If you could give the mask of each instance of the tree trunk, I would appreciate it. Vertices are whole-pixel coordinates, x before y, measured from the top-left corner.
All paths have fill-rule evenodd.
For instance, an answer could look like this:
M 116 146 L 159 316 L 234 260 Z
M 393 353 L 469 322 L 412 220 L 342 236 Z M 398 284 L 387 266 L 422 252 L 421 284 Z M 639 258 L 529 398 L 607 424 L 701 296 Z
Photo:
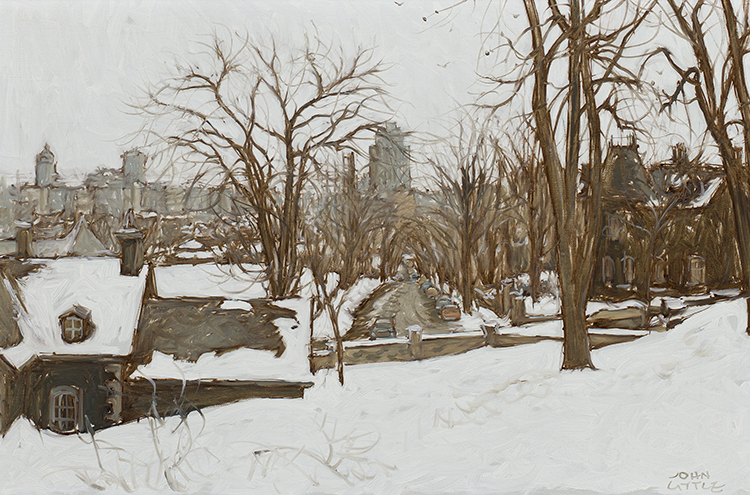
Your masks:
M 328 300 L 325 305 L 330 317 L 336 343 L 337 367 L 337 371 L 340 384 L 344 385 L 344 354 L 343 339 L 340 332 L 338 321 L 338 311 L 336 311 L 331 303 Z
M 468 245 L 469 241 L 467 238 L 461 241 L 460 277 L 461 285 L 460 289 L 462 300 L 463 309 L 464 313 L 470 314 L 471 311 L 473 295 L 471 261 L 471 253 Z
M 697 26 L 691 27 L 691 22 L 684 17 L 682 7 L 670 0 L 670 6 L 679 20 L 682 31 L 689 38 L 702 78 L 701 84 L 696 86 L 696 99 L 710 133 L 719 150 L 731 198 L 740 260 L 742 287 L 745 291 L 750 289 L 750 215 L 748 211 L 750 199 L 747 168 L 743 165 L 741 155 L 734 149 L 727 130 L 726 115 L 716 108 L 716 96 L 713 81 L 716 74 L 711 58 L 706 48 L 705 33 Z M 731 64 L 731 70 L 729 74 L 743 122 L 750 122 L 750 99 L 744 69 L 744 54 L 743 43 L 737 31 L 737 19 L 730 0 L 721 0 L 728 43 L 727 57 Z M 750 126 L 744 124 L 742 128 L 746 159 L 750 154 Z M 746 331 L 750 335 L 750 312 Z
M 569 249 L 564 249 L 570 242 L 571 232 L 559 238 L 560 246 L 558 256 L 558 271 L 560 275 L 561 303 L 564 336 L 562 369 L 574 370 L 594 367 L 591 361 L 589 342 L 586 319 L 586 308 L 588 296 L 588 287 L 580 287 L 576 285 L 576 276 Z
M 542 31 L 538 13 L 534 0 L 524 0 L 532 38 L 534 66 L 533 110 L 537 136 L 540 143 L 556 224 L 558 239 L 558 271 L 560 282 L 564 339 L 562 369 L 594 368 L 591 362 L 585 314 L 590 277 L 586 275 L 591 273 L 591 257 L 588 249 L 591 239 L 585 237 L 576 242 L 579 226 L 576 221 L 577 205 L 576 200 L 577 194 L 576 179 L 578 171 L 578 152 L 580 148 L 580 114 L 581 60 L 580 5 L 578 0 L 571 0 L 571 24 L 569 40 L 569 70 L 568 119 L 566 131 L 566 161 L 564 169 L 559 157 L 547 97 L 549 62 L 545 56 Z
M 278 251 L 273 227 L 269 221 L 267 213 L 262 208 L 258 208 L 258 229 L 262 247 L 264 261 L 266 265 L 266 274 L 269 284 L 269 290 L 271 298 L 277 298 L 282 297 L 283 293 L 282 287 L 279 286 L 278 282 L 279 278 L 278 273 L 280 262 L 278 255 Z
M 487 259 L 486 270 L 481 274 L 482 282 L 485 285 L 497 284 L 497 244 L 498 246 L 497 237 L 497 229 L 492 225 L 485 236 L 485 243 L 487 251 Z
M 533 218 L 536 214 L 536 210 L 532 209 L 532 218 L 529 224 L 530 226 L 528 231 L 529 247 L 529 261 L 528 268 L 530 280 L 530 289 L 532 302 L 537 303 L 540 289 L 540 260 L 539 245 L 537 233 L 538 233 L 536 222 Z
M 748 216 L 750 213 L 747 208 L 748 202 L 741 183 L 747 179 L 740 163 L 725 163 L 724 166 L 726 173 L 732 205 L 735 226 L 740 260 L 742 287 L 745 292 L 750 288 L 750 223 Z M 750 313 L 749 311 L 746 332 L 750 335 Z M 750 300 L 748 308 L 750 309 Z
M 647 252 L 648 261 L 646 269 L 647 270 L 645 279 L 644 296 L 645 301 L 648 309 L 650 305 L 651 299 L 651 289 L 653 266 L 655 247 L 655 238 L 657 234 L 653 234 L 649 241 L 649 246 Z
M 747 163 L 743 163 L 741 150 L 733 150 L 733 160 L 729 162 L 732 169 L 732 174 L 727 173 L 733 205 L 741 265 L 743 291 L 750 291 L 750 213 L 747 209 L 750 205 L 749 176 L 747 168 Z M 722 0 L 723 9 L 729 44 L 729 56 L 732 61 L 731 72 L 735 94 L 744 125 L 742 127 L 746 161 L 750 155 L 750 128 L 747 124 L 750 120 L 750 99 L 744 65 L 745 50 L 737 30 L 737 20 L 730 0 Z M 746 333 L 750 334 L 750 301 L 749 299 Z M 725 170 L 727 164 L 725 160 Z
M 510 220 L 506 220 L 501 225 L 500 232 L 502 249 L 501 250 L 501 256 L 500 267 L 501 279 L 505 279 L 514 275 L 512 272 L 511 252 L 512 246 L 510 239 Z
M 309 328 L 309 360 L 310 372 L 314 374 L 317 371 L 315 366 L 314 359 L 313 340 L 314 342 L 314 326 L 315 304 L 315 300 L 312 296 L 310 299 Z

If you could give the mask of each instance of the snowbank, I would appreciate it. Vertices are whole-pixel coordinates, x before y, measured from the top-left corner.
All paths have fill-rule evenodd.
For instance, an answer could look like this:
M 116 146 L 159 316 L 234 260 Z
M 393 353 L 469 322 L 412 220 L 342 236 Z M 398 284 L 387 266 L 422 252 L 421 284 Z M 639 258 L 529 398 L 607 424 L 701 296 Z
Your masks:
M 338 322 L 340 331 L 343 336 L 351 327 L 353 323 L 353 314 L 356 309 L 381 283 L 378 279 L 370 278 L 361 278 L 345 292 L 339 295 L 335 304 L 339 304 L 342 298 L 345 299 L 340 310 Z M 328 314 L 325 312 L 315 320 L 314 337 L 318 339 L 330 338 L 334 337 L 333 329 Z
M 526 298 L 525 301 L 526 313 L 529 315 L 555 315 L 560 313 L 560 305 L 559 300 L 557 297 L 550 295 L 543 295 L 535 304 L 531 297 Z

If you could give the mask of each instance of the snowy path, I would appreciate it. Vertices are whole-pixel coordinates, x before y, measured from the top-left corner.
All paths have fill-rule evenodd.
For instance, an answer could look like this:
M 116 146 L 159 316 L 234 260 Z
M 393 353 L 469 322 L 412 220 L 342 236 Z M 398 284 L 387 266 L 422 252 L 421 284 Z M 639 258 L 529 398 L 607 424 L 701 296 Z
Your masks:
M 435 309 L 435 300 L 426 296 L 419 290 L 419 283 L 412 281 L 405 282 L 393 282 L 386 284 L 387 289 L 378 294 L 358 315 L 353 325 L 352 337 L 369 338 L 369 334 L 365 332 L 369 323 L 373 318 L 381 316 L 389 317 L 393 316 L 397 336 L 408 337 L 408 327 L 412 325 L 418 325 L 423 328 L 424 335 L 449 333 L 462 329 L 460 325 L 442 320 Z

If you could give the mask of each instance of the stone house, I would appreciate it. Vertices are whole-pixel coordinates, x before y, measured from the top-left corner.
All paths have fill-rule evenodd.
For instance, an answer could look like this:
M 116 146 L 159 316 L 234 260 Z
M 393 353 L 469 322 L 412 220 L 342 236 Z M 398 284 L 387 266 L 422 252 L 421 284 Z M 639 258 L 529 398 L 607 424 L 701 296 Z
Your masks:
M 294 318 L 295 312 L 276 307 L 264 300 L 243 301 L 220 294 L 202 297 L 181 297 L 169 292 L 170 286 L 196 287 L 195 271 L 205 272 L 200 266 L 188 264 L 171 267 L 154 267 L 144 263 L 143 234 L 125 219 L 125 227 L 115 233 L 121 245 L 121 257 L 109 255 L 95 257 L 72 254 L 51 259 L 11 257 L 0 259 L 0 433 L 4 433 L 19 416 L 26 416 L 36 427 L 64 434 L 105 428 L 138 417 L 139 412 L 127 409 L 134 401 L 127 391 L 133 388 L 130 376 L 140 364 L 148 364 L 154 352 L 194 361 L 205 353 L 221 353 L 241 348 L 269 351 L 276 358 L 285 353 L 285 344 L 273 322 L 276 317 Z M 288 387 L 290 396 L 300 396 L 304 387 L 293 383 Z M 235 382 L 232 392 L 236 398 L 242 393 Z M 218 284 L 208 279 L 207 284 L 212 288 Z
M 737 282 L 738 265 L 729 197 L 721 169 L 689 160 L 684 145 L 674 146 L 671 159 L 646 168 L 642 163 L 635 140 L 631 139 L 623 144 L 611 143 L 604 165 L 602 191 L 602 224 L 593 284 L 594 295 L 617 298 L 630 297 L 634 294 L 645 296 L 648 280 L 654 293 L 669 291 L 680 293 L 700 291 L 710 288 L 731 287 Z

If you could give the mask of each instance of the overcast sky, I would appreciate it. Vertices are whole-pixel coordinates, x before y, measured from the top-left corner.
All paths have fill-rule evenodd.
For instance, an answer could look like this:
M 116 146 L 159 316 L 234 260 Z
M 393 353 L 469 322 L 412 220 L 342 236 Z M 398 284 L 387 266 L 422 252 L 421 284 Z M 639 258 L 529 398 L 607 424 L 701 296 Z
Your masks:
M 101 166 L 119 167 L 121 153 L 129 146 L 122 138 L 140 127 L 142 119 L 125 114 L 125 103 L 148 80 L 157 80 L 173 68 L 175 58 L 186 60 L 199 48 L 195 43 L 218 29 L 226 28 L 256 33 L 266 31 L 281 39 L 312 27 L 333 33 L 345 44 L 368 46 L 377 45 L 377 53 L 392 66 L 386 74 L 391 93 L 400 100 L 397 119 L 403 128 L 436 132 L 455 115 L 456 104 L 473 102 L 478 72 L 484 71 L 481 49 L 483 24 L 487 24 L 487 7 L 480 2 L 463 6 L 449 15 L 433 13 L 450 3 L 406 0 L 400 6 L 393 0 L 323 1 L 116 1 L 4 1 L 0 2 L 0 92 L 3 104 L 0 122 L 0 173 L 14 177 L 18 170 L 23 178 L 32 177 L 35 156 L 47 141 L 58 159 L 58 171 L 69 179 Z M 500 9 L 500 2 L 493 2 L 490 9 Z M 493 20 L 498 14 L 490 10 Z
M 377 55 L 392 65 L 385 75 L 391 94 L 398 99 L 396 119 L 403 129 L 439 134 L 458 114 L 457 105 L 471 103 L 485 87 L 478 83 L 478 75 L 496 71 L 501 49 L 485 55 L 496 44 L 500 31 L 515 39 L 527 22 L 520 0 L 474 0 L 447 12 L 442 10 L 454 1 L 395 0 L 217 1 L 195 0 L 165 1 L 0 1 L 0 95 L 3 104 L 0 116 L 0 174 L 13 181 L 17 172 L 24 180 L 33 177 L 34 157 L 47 141 L 58 159 L 58 171 L 70 181 L 100 166 L 119 167 L 121 153 L 133 145 L 123 138 L 141 127 L 143 118 L 126 114 L 126 103 L 141 91 L 146 81 L 157 81 L 173 72 L 176 60 L 190 61 L 204 40 L 217 30 L 247 32 L 254 36 L 269 33 L 282 42 L 311 29 L 335 36 L 344 46 L 375 46 Z M 667 158 L 669 144 L 686 139 L 689 146 L 698 146 L 703 127 L 698 116 L 687 126 L 661 130 L 648 126 L 653 141 L 642 148 L 651 160 Z M 655 13 L 649 21 L 653 25 L 636 40 L 668 45 L 678 59 L 691 64 L 689 48 L 659 27 L 664 18 Z M 677 79 L 661 58 L 651 61 L 643 78 L 672 91 Z M 499 22 L 488 42 L 483 38 Z M 645 34 L 659 32 L 654 40 Z M 618 132 L 607 129 L 608 138 Z

